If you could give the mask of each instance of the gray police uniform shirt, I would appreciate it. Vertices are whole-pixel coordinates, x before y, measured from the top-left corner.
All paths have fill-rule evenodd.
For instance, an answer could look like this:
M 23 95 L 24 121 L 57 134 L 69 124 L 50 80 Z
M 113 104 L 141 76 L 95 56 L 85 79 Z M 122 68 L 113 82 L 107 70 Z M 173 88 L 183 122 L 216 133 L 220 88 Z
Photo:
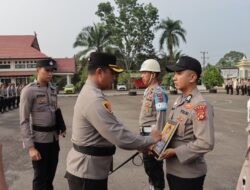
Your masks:
M 214 118 L 213 108 L 203 97 L 200 93 L 196 87 L 191 93 L 192 97 L 190 102 L 186 102 L 186 97 L 179 96 L 175 102 L 171 110 L 169 115 L 169 119 L 180 124 L 177 130 L 170 143 L 169 148 L 174 148 L 176 152 L 176 156 L 166 159 L 167 173 L 183 178 L 195 178 L 200 177 L 206 174 L 207 170 L 206 163 L 204 159 L 204 154 L 212 150 L 214 146 L 214 129 L 213 116 Z
M 166 91 L 161 87 L 157 84 L 155 84 L 153 88 L 149 87 L 145 90 L 143 98 L 141 110 L 139 119 L 139 123 L 140 127 L 147 126 L 155 126 L 155 129 L 161 131 L 164 127 L 166 123 L 167 113 L 166 114 L 167 108 L 167 103 L 168 99 L 167 98 Z
M 45 87 L 41 87 L 36 81 L 24 87 L 21 92 L 20 101 L 20 109 L 19 107 L 20 115 L 20 125 L 23 142 L 25 148 L 29 148 L 34 146 L 34 142 L 41 143 L 50 143 L 54 141 L 54 140 L 58 140 L 58 136 L 56 131 L 48 132 L 40 132 L 32 130 L 32 125 L 43 127 L 54 127 L 56 123 L 55 115 L 55 111 L 57 107 L 57 94 L 55 89 L 50 83 Z
M 144 137 L 134 134 L 125 128 L 123 124 L 118 121 L 118 120 L 112 112 L 110 104 L 100 89 L 97 88 L 93 81 L 87 80 L 78 97 L 74 108 L 74 112 L 72 128 L 72 142 L 77 145 L 82 146 L 111 147 L 110 146 L 116 145 L 121 148 L 129 150 L 136 149 L 140 150 L 145 148 L 154 143 L 152 137 Z M 104 179 L 108 178 L 108 173 L 112 167 L 113 157 L 111 156 L 94 156 L 81 153 L 72 148 L 69 152 L 67 158 L 67 172 L 73 175 L 81 178 L 96 179 Z

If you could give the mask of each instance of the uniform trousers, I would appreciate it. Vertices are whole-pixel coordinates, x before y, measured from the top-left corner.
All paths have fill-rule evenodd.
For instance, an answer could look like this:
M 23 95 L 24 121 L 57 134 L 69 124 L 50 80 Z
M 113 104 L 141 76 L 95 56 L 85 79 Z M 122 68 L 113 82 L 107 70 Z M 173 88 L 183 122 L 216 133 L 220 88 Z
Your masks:
M 148 176 L 149 184 L 153 185 L 154 186 L 156 190 L 163 190 L 165 187 L 164 175 L 163 166 L 163 161 L 159 161 L 155 159 L 153 155 L 143 154 L 143 159 L 144 167 L 145 171 Z M 143 136 L 148 136 L 149 134 L 150 133 L 141 132 L 140 134 Z
M 203 185 L 205 177 L 205 175 L 201 177 L 195 178 L 182 178 L 169 174 L 167 174 L 167 178 L 170 190 L 203 190 Z
M 108 179 L 104 179 L 100 180 L 93 179 L 81 178 L 73 175 L 67 172 L 66 171 L 65 177 L 68 180 L 69 190 L 107 190 L 108 188 Z
M 33 186 L 33 190 L 53 190 L 53 180 L 55 175 L 58 162 L 58 157 L 60 148 L 59 147 L 59 141 L 55 141 L 51 143 L 36 143 L 34 144 L 35 148 L 39 151 L 40 154 L 42 159 L 38 161 L 32 161 L 34 172 Z

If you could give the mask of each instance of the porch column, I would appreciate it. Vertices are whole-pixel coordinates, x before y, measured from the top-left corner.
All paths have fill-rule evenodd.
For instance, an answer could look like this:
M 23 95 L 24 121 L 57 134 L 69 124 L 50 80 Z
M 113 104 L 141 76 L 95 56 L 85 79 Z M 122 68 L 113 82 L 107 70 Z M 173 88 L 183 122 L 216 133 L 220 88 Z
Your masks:
M 67 84 L 71 84 L 71 75 L 68 74 L 67 77 Z

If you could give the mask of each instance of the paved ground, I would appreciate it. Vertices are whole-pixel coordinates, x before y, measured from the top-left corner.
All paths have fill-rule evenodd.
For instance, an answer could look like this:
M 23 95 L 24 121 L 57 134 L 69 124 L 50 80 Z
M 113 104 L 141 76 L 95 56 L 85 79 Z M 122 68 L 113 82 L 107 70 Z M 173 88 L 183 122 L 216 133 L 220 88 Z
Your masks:
M 243 96 L 232 96 L 221 93 L 219 94 L 204 94 L 209 101 L 214 105 L 215 113 L 216 146 L 213 152 L 209 153 L 206 157 L 208 164 L 208 172 L 205 184 L 205 190 L 234 190 L 243 160 L 247 137 L 245 130 L 247 125 L 246 118 L 246 103 L 249 97 Z M 16 190 L 31 189 L 32 171 L 31 162 L 26 153 L 22 148 L 22 144 L 20 138 L 18 109 L 17 110 L 0 115 L 0 141 L 3 145 L 4 151 L 4 163 L 7 180 L 11 190 Z M 109 177 L 109 190 L 147 190 L 147 180 L 142 166 L 136 167 L 131 164 L 133 163 L 129 163 Z M 132 131 L 137 132 L 137 126 L 142 95 L 130 96 L 123 95 L 121 96 L 109 96 L 115 115 Z M 70 138 L 71 134 L 71 124 L 73 112 L 73 106 L 77 97 L 59 97 L 59 103 L 63 111 L 68 128 L 68 136 L 60 142 L 61 146 L 60 159 L 57 172 L 54 183 L 55 185 L 55 190 L 64 190 L 68 189 L 66 181 L 63 177 L 65 170 L 65 161 L 67 153 L 71 146 Z M 134 152 L 131 152 L 118 149 L 114 159 L 114 165 L 116 166 L 122 162 Z M 170 96 L 170 104 L 172 104 L 176 96 Z

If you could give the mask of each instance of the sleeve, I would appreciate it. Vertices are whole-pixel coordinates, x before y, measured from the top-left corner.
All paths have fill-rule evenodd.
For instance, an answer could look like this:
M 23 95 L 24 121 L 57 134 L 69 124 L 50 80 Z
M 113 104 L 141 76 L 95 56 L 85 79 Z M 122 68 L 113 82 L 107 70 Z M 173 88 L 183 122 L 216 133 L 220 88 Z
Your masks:
M 33 100 L 32 95 L 32 93 L 29 88 L 24 88 L 22 91 L 20 98 L 20 106 L 19 110 L 20 118 L 20 126 L 21 134 L 24 146 L 24 148 L 28 148 L 27 149 L 33 146 L 34 146 L 33 139 L 33 135 L 30 126 L 30 115 L 32 107 Z
M 154 102 L 155 100 L 156 112 L 156 129 L 160 131 L 162 131 L 166 123 L 167 113 L 167 108 L 168 98 L 166 94 L 167 93 L 161 92 L 157 94 L 156 94 L 155 98 Z
M 101 136 L 113 144 L 116 145 L 121 148 L 129 150 L 137 149 L 138 150 L 142 150 L 154 143 L 155 143 L 151 137 L 150 136 L 146 137 L 141 136 L 133 133 L 124 127 L 124 125 L 120 123 L 112 112 L 111 109 L 110 105 L 108 101 L 97 100 L 91 104 L 86 114 L 86 117 L 90 123 L 94 126 Z M 108 103 L 109 105 L 106 104 Z
M 193 124 L 193 131 L 195 138 L 195 140 L 187 143 L 176 148 L 175 149 L 177 157 L 181 163 L 185 164 L 191 162 L 198 157 L 212 150 L 214 146 L 214 126 L 213 119 L 214 115 L 212 106 L 206 102 L 202 102 L 195 106 L 193 110 L 192 109 L 191 117 Z

